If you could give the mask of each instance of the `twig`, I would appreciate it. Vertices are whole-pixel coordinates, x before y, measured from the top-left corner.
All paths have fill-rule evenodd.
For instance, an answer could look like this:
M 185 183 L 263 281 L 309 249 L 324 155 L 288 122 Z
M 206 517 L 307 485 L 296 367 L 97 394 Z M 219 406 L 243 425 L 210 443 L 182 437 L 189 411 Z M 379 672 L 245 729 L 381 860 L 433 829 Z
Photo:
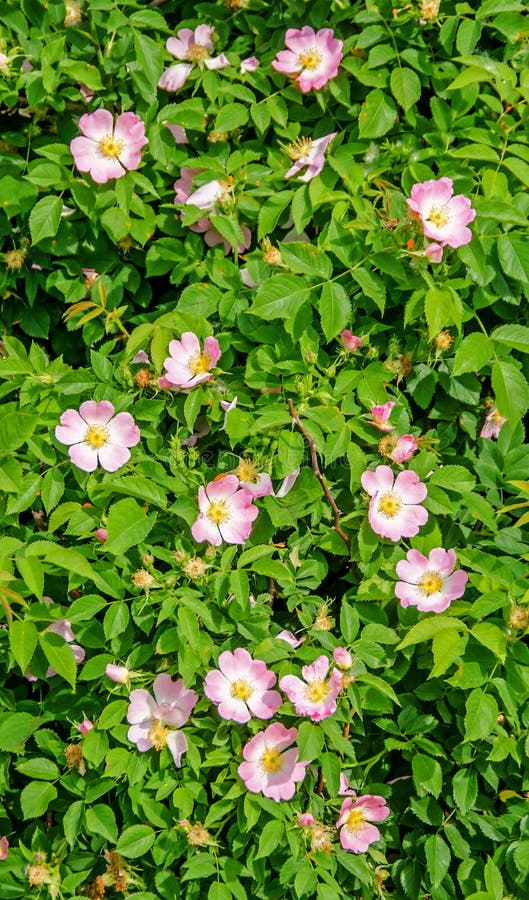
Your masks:
M 314 441 L 299 419 L 291 399 L 288 399 L 288 406 L 289 412 L 294 422 L 307 442 L 310 448 L 312 468 L 323 489 L 326 498 L 334 514 L 334 529 L 340 536 L 350 551 L 350 539 L 340 526 L 340 512 L 336 503 L 319 467 L 318 457 Z

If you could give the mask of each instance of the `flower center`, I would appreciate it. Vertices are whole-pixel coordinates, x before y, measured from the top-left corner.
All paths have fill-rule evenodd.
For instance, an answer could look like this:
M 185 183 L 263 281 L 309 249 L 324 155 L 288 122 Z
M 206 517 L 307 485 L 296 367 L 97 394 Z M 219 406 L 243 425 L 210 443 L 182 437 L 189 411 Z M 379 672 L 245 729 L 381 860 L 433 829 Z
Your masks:
M 109 431 L 107 427 L 100 425 L 90 425 L 86 433 L 84 440 L 94 449 L 98 449 L 108 442 L 109 438 Z
M 169 737 L 170 732 L 160 720 L 155 720 L 147 735 L 153 746 L 157 750 L 161 750 L 166 746 L 168 735 Z
M 204 353 L 200 353 L 190 358 L 187 365 L 193 376 L 194 376 L 208 372 L 211 365 L 211 360 L 208 354 Z
M 203 44 L 193 43 L 189 45 L 186 55 L 186 59 L 190 61 L 200 61 L 208 58 L 209 54 L 208 50 Z
M 282 755 L 280 750 L 276 748 L 272 749 L 266 749 L 262 755 L 260 761 L 262 768 L 267 772 L 277 772 L 281 770 L 282 766 Z
M 348 830 L 355 831 L 359 830 L 365 820 L 365 816 L 363 811 L 355 809 L 349 813 L 346 824 L 346 827 Z
M 327 682 L 320 680 L 311 683 L 306 690 L 306 696 L 309 701 L 313 703 L 319 703 L 327 698 L 329 691 L 329 687 Z
M 246 681 L 241 679 L 234 682 L 231 687 L 232 695 L 234 697 L 240 699 L 244 701 L 248 700 L 251 696 L 253 692 L 253 688 Z
M 251 460 L 241 460 L 237 468 L 236 473 L 240 481 L 254 484 L 258 481 L 257 465 Z
M 378 512 L 388 518 L 394 518 L 400 511 L 403 505 L 399 495 L 391 491 L 384 494 L 379 498 L 378 505 Z
M 427 220 L 433 223 L 436 227 L 443 227 L 449 224 L 451 216 L 446 207 L 447 206 L 437 207 L 433 206 L 427 219 Z
M 441 590 L 443 584 L 443 580 L 439 573 L 435 571 L 433 572 L 427 572 L 421 579 L 418 585 L 419 588 L 427 597 Z
M 299 54 L 299 61 L 305 69 L 315 70 L 322 61 L 323 57 L 321 52 L 315 47 L 313 47 L 308 50 Z
M 230 520 L 230 510 L 227 502 L 223 500 L 211 502 L 206 516 L 216 525 L 220 525 Z
M 308 137 L 303 137 L 297 139 L 288 145 L 287 152 L 291 159 L 295 161 L 309 156 L 313 142 L 312 138 Z
M 123 141 L 117 140 L 111 135 L 105 135 L 99 142 L 99 150 L 104 157 L 111 158 L 117 158 L 124 149 L 125 145 Z

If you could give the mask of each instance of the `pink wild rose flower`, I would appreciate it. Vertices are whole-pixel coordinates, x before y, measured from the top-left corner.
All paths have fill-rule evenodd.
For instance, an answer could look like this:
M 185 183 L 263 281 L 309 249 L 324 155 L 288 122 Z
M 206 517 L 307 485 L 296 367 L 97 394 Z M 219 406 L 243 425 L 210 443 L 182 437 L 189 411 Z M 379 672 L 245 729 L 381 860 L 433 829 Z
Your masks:
M 7 858 L 9 851 L 9 842 L 6 836 L 2 836 L 0 839 L 0 860 Z
M 343 342 L 344 348 L 347 352 L 355 352 L 362 343 L 362 338 L 353 335 L 348 329 L 342 331 L 341 336 Z
M 179 729 L 186 724 L 199 698 L 195 692 L 185 688 L 182 679 L 172 680 L 169 674 L 162 674 L 157 676 L 153 684 L 154 699 L 146 689 L 135 689 L 130 693 L 127 720 L 131 726 L 128 731 L 128 740 L 137 745 L 138 749 L 143 752 L 153 748 L 160 750 L 167 746 L 173 757 L 176 766 L 180 768 L 182 755 L 186 752 L 188 745 L 185 735 Z
M 305 641 L 305 637 L 297 638 L 290 630 L 284 630 L 277 634 L 277 639 L 281 640 L 287 643 L 295 649 L 299 647 Z
M 304 778 L 307 761 L 298 762 L 298 751 L 297 747 L 286 749 L 296 742 L 297 728 L 286 729 L 281 723 L 276 722 L 254 736 L 245 746 L 243 750 L 244 762 L 239 765 L 238 773 L 251 793 L 260 793 L 276 801 L 289 800 L 294 796 L 296 782 L 301 782 Z
M 431 180 L 413 185 L 411 192 L 411 199 L 407 200 L 408 207 L 420 219 L 425 236 L 443 246 L 448 245 L 454 249 L 470 242 L 472 234 L 467 225 L 473 221 L 476 214 L 469 199 L 463 195 L 453 195 L 453 180 L 444 176 L 436 180 Z M 433 251 L 429 251 L 434 261 L 438 261 Z
M 274 490 L 270 476 L 266 473 L 257 471 L 257 465 L 250 459 L 241 459 L 235 473 L 239 479 L 241 486 L 247 491 L 256 499 L 265 496 L 274 495 Z
M 403 463 L 409 460 L 413 454 L 418 448 L 418 442 L 412 435 L 408 434 L 398 438 L 396 445 L 390 455 L 390 458 L 397 463 Z
M 366 852 L 370 844 L 380 839 L 379 829 L 371 823 L 384 821 L 391 814 L 383 797 L 376 795 L 364 795 L 353 800 L 351 796 L 344 799 L 336 825 L 340 830 L 340 840 L 342 847 L 355 853 L 361 853 Z
M 214 211 L 215 204 L 229 191 L 229 185 L 223 186 L 220 194 L 218 189 L 219 181 L 210 182 L 202 187 L 207 188 L 204 192 L 201 188 L 194 190 L 194 178 L 202 172 L 202 170 L 184 166 L 181 170 L 180 178 L 174 182 L 175 196 L 175 205 L 181 205 L 191 203 L 201 208 L 212 206 L 211 211 Z M 232 251 L 233 247 L 229 243 L 217 230 L 211 223 L 209 217 L 205 215 L 189 226 L 190 230 L 196 233 L 203 234 L 206 243 L 210 248 L 224 243 L 226 254 Z M 243 225 L 241 227 L 243 237 L 238 246 L 239 254 L 250 247 L 251 241 L 251 233 L 247 226 Z M 181 220 L 185 212 L 181 211 Z M 194 196 L 193 202 L 188 198 Z
M 219 343 L 213 336 L 205 338 L 203 351 L 198 338 L 193 332 L 184 332 L 180 340 L 172 340 L 169 345 L 169 356 L 164 362 L 166 379 L 175 387 L 185 389 L 191 388 L 199 384 L 210 380 L 212 376 L 210 371 L 216 364 L 220 358 L 221 354 Z
M 93 729 L 94 726 L 92 721 L 88 719 L 84 719 L 83 721 L 76 726 L 78 731 L 83 735 L 86 735 L 89 731 Z
M 223 542 L 242 545 L 250 535 L 253 523 L 258 514 L 258 509 L 253 503 L 254 497 L 246 490 L 240 487 L 239 479 L 234 475 L 226 475 L 218 481 L 212 481 L 205 488 L 201 486 L 198 493 L 199 516 L 191 528 L 192 535 L 197 542 L 206 541 L 217 547 Z
M 487 415 L 480 433 L 480 437 L 489 439 L 492 438 L 498 438 L 502 427 L 507 420 L 500 414 L 495 406 L 493 406 Z
M 467 572 L 460 570 L 454 571 L 457 556 L 453 549 L 446 551 L 440 547 L 430 550 L 428 557 L 413 549 L 408 551 L 406 559 L 398 562 L 396 566 L 396 573 L 401 580 L 395 585 L 395 593 L 403 607 L 416 606 L 419 611 L 441 613 L 449 607 L 452 601 L 463 596 L 468 578 Z
M 389 424 L 388 420 L 392 410 L 395 405 L 395 402 L 389 401 L 381 405 L 373 405 L 370 416 L 368 420 L 371 425 L 382 431 L 390 431 L 394 429 L 393 425 Z
M 258 59 L 254 56 L 245 59 L 241 61 L 240 66 L 240 71 L 242 75 L 248 72 L 254 72 L 259 67 L 260 63 Z
M 305 26 L 300 30 L 291 28 L 286 31 L 285 42 L 287 49 L 279 52 L 272 64 L 273 68 L 277 71 L 292 77 L 302 92 L 306 93 L 313 89 L 320 89 L 331 79 L 337 76 L 340 63 L 343 57 L 342 51 L 343 41 L 334 38 L 334 31 L 328 27 L 315 32 L 311 26 Z
M 339 646 L 333 652 L 333 657 L 334 661 L 339 668 L 345 671 L 349 670 L 352 667 L 353 661 L 351 654 L 346 648 Z
M 420 505 L 427 495 L 427 489 L 415 472 L 409 470 L 399 473 L 395 480 L 392 469 L 385 465 L 378 465 L 375 471 L 365 471 L 361 478 L 362 486 L 372 498 L 369 505 L 368 520 L 374 532 L 396 542 L 402 538 L 415 536 L 428 519 L 428 511 Z
M 55 430 L 56 439 L 69 447 L 68 453 L 73 464 L 84 471 L 93 472 L 99 464 L 105 471 L 114 472 L 128 461 L 131 455 L 129 448 L 135 446 L 140 441 L 140 432 L 129 412 L 122 412 L 114 416 L 114 406 L 108 401 L 84 401 L 78 411 L 71 409 L 65 410 L 60 419 L 60 423 Z
M 137 170 L 141 160 L 141 149 L 147 142 L 144 123 L 135 113 L 129 112 L 119 115 L 115 123 L 112 115 L 108 110 L 100 109 L 91 114 L 84 114 L 79 121 L 79 127 L 83 135 L 73 139 L 69 145 L 78 171 L 89 173 L 95 182 L 102 184 L 125 175 L 127 170 Z
M 194 64 L 203 65 L 208 69 L 222 69 L 230 64 L 224 53 L 212 58 L 214 28 L 206 24 L 202 24 L 193 30 L 184 27 L 178 31 L 176 37 L 170 37 L 166 42 L 166 48 L 168 52 L 181 62 L 166 69 L 163 73 L 157 86 L 169 92 L 178 91 L 184 84 L 192 70 Z
M 332 669 L 330 677 L 326 678 L 331 663 L 325 655 L 321 655 L 315 662 L 308 666 L 302 667 L 303 680 L 293 675 L 284 676 L 278 685 L 286 694 L 289 700 L 294 704 L 297 715 L 305 715 L 310 716 L 311 720 L 317 722 L 332 715 L 336 710 L 336 700 L 342 686 L 342 674 L 336 669 Z
M 207 697 L 218 705 L 219 716 L 242 724 L 249 721 L 252 715 L 262 719 L 271 719 L 282 701 L 279 692 L 270 689 L 276 683 L 276 675 L 266 667 L 265 663 L 260 660 L 254 660 L 245 648 L 237 648 L 234 652 L 226 651 L 220 654 L 218 662 L 219 668 L 208 672 L 205 679 L 204 692 Z
M 306 171 L 297 180 L 307 183 L 322 171 L 325 161 L 325 151 L 329 143 L 333 140 L 337 133 L 332 133 L 317 139 L 307 138 L 300 138 L 290 144 L 287 149 L 287 152 L 294 164 L 285 174 L 285 179 L 291 178 L 307 166 Z

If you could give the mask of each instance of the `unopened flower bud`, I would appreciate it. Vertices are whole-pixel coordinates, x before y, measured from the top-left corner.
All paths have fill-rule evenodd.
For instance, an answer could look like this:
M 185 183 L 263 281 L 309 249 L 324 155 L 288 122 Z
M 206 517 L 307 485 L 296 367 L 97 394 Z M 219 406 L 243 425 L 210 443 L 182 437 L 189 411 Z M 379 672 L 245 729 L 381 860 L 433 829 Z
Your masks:
M 130 671 L 126 667 L 108 663 L 105 669 L 105 673 L 114 683 L 128 683 L 130 676 Z
M 305 813 L 298 816 L 298 823 L 300 827 L 311 827 L 315 824 L 315 820 L 311 813 Z
M 350 653 L 346 648 L 342 647 L 337 647 L 333 652 L 333 658 L 335 662 L 340 669 L 347 670 L 351 668 L 353 662 L 352 657 Z
M 515 630 L 526 630 L 529 625 L 529 607 L 523 607 L 515 605 L 511 607 L 509 618 L 509 623 Z
M 95 532 L 95 535 L 99 541 L 103 543 L 108 540 L 108 533 L 107 529 L 100 527 L 102 528 L 98 528 Z
M 85 719 L 80 723 L 76 726 L 79 732 L 84 735 L 88 733 L 94 726 L 90 719 Z

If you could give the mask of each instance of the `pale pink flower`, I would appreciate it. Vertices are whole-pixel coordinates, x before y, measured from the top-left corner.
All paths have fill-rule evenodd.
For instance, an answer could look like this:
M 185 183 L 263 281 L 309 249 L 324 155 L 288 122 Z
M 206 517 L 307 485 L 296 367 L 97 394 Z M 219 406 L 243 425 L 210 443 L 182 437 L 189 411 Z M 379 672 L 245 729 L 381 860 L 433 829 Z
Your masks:
M 169 357 L 165 359 L 164 364 L 166 371 L 164 375 L 172 386 L 183 389 L 191 388 L 212 378 L 210 369 L 215 366 L 221 355 L 220 347 L 218 341 L 212 336 L 205 338 L 204 347 L 201 351 L 199 339 L 193 332 L 184 332 L 180 340 L 172 340 L 169 345 Z
M 332 715 L 336 710 L 336 700 L 340 692 L 342 684 L 342 674 L 336 669 L 332 669 L 330 677 L 326 679 L 330 664 L 329 660 L 325 655 L 321 655 L 315 662 L 308 666 L 301 667 L 304 681 L 293 675 L 284 676 L 279 683 L 279 687 L 283 690 L 294 705 L 297 714 L 310 716 L 312 721 L 319 721 Z
M 355 352 L 362 343 L 362 338 L 358 337 L 354 335 L 348 330 L 342 330 L 341 336 L 345 350 L 349 352 Z
M 380 839 L 380 833 L 378 828 L 370 823 L 384 821 L 391 814 L 383 797 L 376 795 L 364 795 L 354 800 L 350 797 L 346 798 L 342 805 L 336 827 L 340 829 L 340 841 L 343 848 L 356 853 L 362 853 L 366 851 L 370 844 Z
M 223 424 L 219 430 L 225 430 L 227 422 L 228 413 L 237 407 L 238 399 L 236 395 L 232 401 L 220 401 L 220 408 L 225 412 Z
M 194 191 L 194 178 L 202 172 L 202 170 L 189 167 L 182 167 L 180 178 L 174 182 L 175 196 L 175 205 L 186 204 L 192 195 L 196 195 L 200 188 Z M 208 216 L 203 216 L 188 227 L 195 233 L 203 234 L 206 243 L 210 248 L 219 244 L 224 244 L 226 254 L 233 251 L 233 247 L 229 243 L 212 225 Z M 215 181 L 203 186 L 208 189 L 193 200 L 193 206 L 198 198 L 199 209 L 201 204 L 211 204 L 214 197 L 220 199 L 230 190 L 228 185 L 224 186 L 220 197 L 217 185 L 222 183 Z M 238 248 L 239 254 L 250 247 L 251 241 L 251 233 L 247 226 L 241 226 L 243 238 L 239 243 Z M 183 221 L 184 211 L 181 211 L 181 218 Z
M 2 52 L 0 52 L 0 69 L 2 69 L 7 68 L 7 67 L 10 62 L 10 57 Z M 242 69 L 242 62 L 241 64 L 241 71 Z
M 8 839 L 3 835 L 0 839 L 0 860 L 7 858 L 9 850 L 9 843 Z
M 217 179 L 215 179 L 194 190 L 184 201 L 186 205 L 192 205 L 197 207 L 205 212 L 215 213 L 220 202 L 230 190 L 230 185 L 226 182 L 222 182 Z
M 431 243 L 424 249 L 424 255 L 429 258 L 431 262 L 438 264 L 442 262 L 443 254 L 445 243 L 437 244 L 439 243 Z
M 283 481 L 279 488 L 275 494 L 276 498 L 282 498 L 286 496 L 292 488 L 296 481 L 300 473 L 300 468 L 298 467 L 286 476 Z
M 452 248 L 456 248 L 470 242 L 472 235 L 471 231 L 466 226 L 474 220 L 476 214 L 469 199 L 463 195 L 453 195 L 453 182 L 451 178 L 443 177 L 436 180 L 428 180 L 422 183 L 416 183 L 411 190 L 411 199 L 407 200 L 408 208 L 418 216 L 422 224 L 424 235 L 443 246 L 447 244 Z
M 98 540 L 102 543 L 106 542 L 108 539 L 108 533 L 107 529 L 101 527 L 101 528 L 96 529 L 95 534 Z
M 396 445 L 389 457 L 396 463 L 403 463 L 409 460 L 418 447 L 418 442 L 412 435 L 407 434 L 398 438 Z
M 90 730 L 92 730 L 94 726 L 92 720 L 85 719 L 76 726 L 78 731 L 85 736 Z
M 391 401 L 387 401 L 384 405 L 373 405 L 368 423 L 373 425 L 378 429 L 382 431 L 390 431 L 394 429 L 394 426 L 388 423 L 388 420 L 395 403 Z
M 289 644 L 295 649 L 301 645 L 305 641 L 305 637 L 297 638 L 290 630 L 283 630 L 275 636 L 279 639 Z
M 249 538 L 252 528 L 252 524 L 258 514 L 258 509 L 253 503 L 253 496 L 246 490 L 240 487 L 239 479 L 234 475 L 226 475 L 219 481 L 210 482 L 205 488 L 201 486 L 198 493 L 199 515 L 191 529 L 194 539 L 199 542 L 206 541 L 215 546 L 219 546 L 223 541 L 234 544 L 242 544 Z
M 247 267 L 243 267 L 240 271 L 241 278 L 242 282 L 245 286 L 249 288 L 253 288 L 257 286 L 257 283 L 253 279 L 250 274 Z
M 375 471 L 365 471 L 361 478 L 362 486 L 372 498 L 369 505 L 368 520 L 374 532 L 397 542 L 403 537 L 415 536 L 428 519 L 428 511 L 419 504 L 427 497 L 427 489 L 415 472 L 408 470 L 399 473 L 395 480 L 392 469 L 385 465 L 378 465 Z
M 449 607 L 452 601 L 463 596 L 468 578 L 467 572 L 460 570 L 454 571 L 457 556 L 453 549 L 446 551 L 440 547 L 431 550 L 428 557 L 413 549 L 408 551 L 406 559 L 398 562 L 396 566 L 396 573 L 401 580 L 395 586 L 395 592 L 402 607 L 415 606 L 422 612 L 443 612 Z
M 129 448 L 136 445 L 140 439 L 140 432 L 129 412 L 122 412 L 114 416 L 114 406 L 108 401 L 84 401 L 78 411 L 69 408 L 61 415 L 60 424 L 55 430 L 56 439 L 69 447 L 68 453 L 73 464 L 84 471 L 93 472 L 99 464 L 105 471 L 114 472 L 125 464 L 131 456 Z
M 305 173 L 298 178 L 298 181 L 307 183 L 322 171 L 325 161 L 325 151 L 329 143 L 333 140 L 337 133 L 333 133 L 317 139 L 307 138 L 301 138 L 291 143 L 287 149 L 287 152 L 294 164 L 285 174 L 285 179 L 290 178 L 298 173 L 302 168 L 307 167 Z
M 314 89 L 319 89 L 338 74 L 338 69 L 343 56 L 342 52 L 343 42 L 334 38 L 334 30 L 327 28 L 315 32 L 311 26 L 304 26 L 301 30 L 295 29 L 287 29 L 285 37 L 285 44 L 288 49 L 279 52 L 272 64 L 273 68 L 279 72 L 293 77 L 295 82 L 304 93 Z
M 160 674 L 155 680 L 153 686 L 154 697 L 144 689 L 133 690 L 130 695 L 127 721 L 131 724 L 127 736 L 130 741 L 136 744 L 139 750 L 143 752 L 153 748 L 161 750 L 167 745 L 178 768 L 181 764 L 181 758 L 188 748 L 186 737 L 179 729 L 186 724 L 199 698 L 195 692 L 185 688 L 182 679 L 172 680 L 168 674 Z
M 273 485 L 270 476 L 266 473 L 258 473 L 256 464 L 250 459 L 241 459 L 235 473 L 239 479 L 241 487 L 248 491 L 255 499 L 265 496 L 274 495 Z
M 85 660 L 85 650 L 80 646 L 74 643 L 75 637 L 70 620 L 61 619 L 54 622 L 47 627 L 46 631 L 54 633 L 60 636 L 64 641 L 70 645 L 76 663 L 79 664 Z M 27 681 L 33 682 L 38 680 L 29 669 L 24 673 Z M 49 666 L 46 672 L 46 678 L 50 678 L 56 676 L 57 672 L 53 667 Z M 51 603 L 54 601 L 50 598 L 45 596 L 41 599 L 46 603 Z
M 79 90 L 86 104 L 89 104 L 93 98 L 94 92 L 82 84 L 79 84 Z
M 351 654 L 346 648 L 342 647 L 337 647 L 333 652 L 333 657 L 334 661 L 339 668 L 344 670 L 348 670 L 352 667 L 353 661 Z
M 238 773 L 251 793 L 260 793 L 276 801 L 289 800 L 294 796 L 296 782 L 301 782 L 304 778 L 307 761 L 298 762 L 298 748 L 286 749 L 297 740 L 297 728 L 286 729 L 281 723 L 276 722 L 254 736 L 245 746 L 243 750 L 244 762 L 239 765 Z
M 122 683 L 126 684 L 130 681 L 131 674 L 128 668 L 113 664 L 107 664 L 105 671 L 106 676 L 116 683 Z
M 115 123 L 112 115 L 108 110 L 100 109 L 91 114 L 84 114 L 79 121 L 79 127 L 83 135 L 72 140 L 69 146 L 76 166 L 82 172 L 89 172 L 95 183 L 104 183 L 124 176 L 127 170 L 137 170 L 141 160 L 141 149 L 147 142 L 144 123 L 135 113 L 129 112 L 119 115 Z
M 298 815 L 298 823 L 300 827 L 306 828 L 310 828 L 317 822 L 314 818 L 311 813 L 306 813 Z
M 249 72 L 253 72 L 259 67 L 260 63 L 258 59 L 254 55 L 241 61 L 240 66 L 240 72 L 243 74 Z
M 171 125 L 166 121 L 161 122 L 166 126 L 171 133 L 175 141 L 175 144 L 180 145 L 189 144 L 189 142 L 186 131 L 183 127 L 176 125 Z
M 131 360 L 131 364 L 141 364 L 150 365 L 150 360 L 147 354 L 144 350 L 139 350 Z
M 249 721 L 253 715 L 262 719 L 271 719 L 282 701 L 281 696 L 276 690 L 270 690 L 276 682 L 276 675 L 266 667 L 265 663 L 260 660 L 254 660 L 245 648 L 237 648 L 234 652 L 226 651 L 220 654 L 218 662 L 219 668 L 208 672 L 204 684 L 204 694 L 218 706 L 219 715 L 223 718 L 243 724 Z
M 355 796 L 355 792 L 349 785 L 349 781 L 344 772 L 340 772 L 338 796 Z
M 214 33 L 213 27 L 203 24 L 193 30 L 186 28 L 180 29 L 177 33 L 177 37 L 171 37 L 166 42 L 166 48 L 168 52 L 181 62 L 166 69 L 158 82 L 158 87 L 171 92 L 179 90 L 184 84 L 192 70 L 194 64 L 204 65 L 208 69 L 221 69 L 229 65 L 229 61 L 224 54 L 214 57 L 210 56 L 215 47 L 212 40 Z
M 500 415 L 495 405 L 487 415 L 480 433 L 480 437 L 485 438 L 498 438 L 502 427 L 507 420 L 507 419 Z

